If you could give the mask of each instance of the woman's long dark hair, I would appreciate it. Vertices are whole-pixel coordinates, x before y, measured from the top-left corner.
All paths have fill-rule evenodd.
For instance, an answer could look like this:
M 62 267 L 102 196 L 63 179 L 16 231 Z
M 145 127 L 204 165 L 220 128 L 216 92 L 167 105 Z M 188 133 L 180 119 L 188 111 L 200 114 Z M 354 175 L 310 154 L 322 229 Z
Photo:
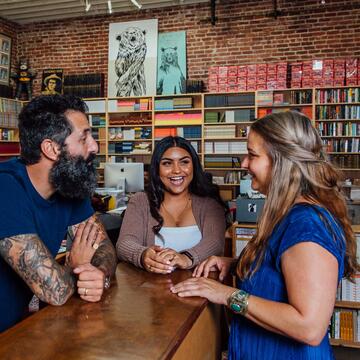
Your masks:
M 165 189 L 160 177 L 159 172 L 160 162 L 165 151 L 172 147 L 178 147 L 183 149 L 189 153 L 191 157 L 193 165 L 193 178 L 189 186 L 189 193 L 202 197 L 210 197 L 217 201 L 224 209 L 225 215 L 228 211 L 228 207 L 221 199 L 219 191 L 219 187 L 211 182 L 211 177 L 203 171 L 199 158 L 195 150 L 192 146 L 189 141 L 181 137 L 175 136 L 168 136 L 159 141 L 156 145 L 151 160 L 149 182 L 146 191 L 150 206 L 150 211 L 153 218 L 158 221 L 158 224 L 153 227 L 154 234 L 158 234 L 164 222 L 163 218 L 159 212 L 160 206 L 164 199 L 164 193 Z

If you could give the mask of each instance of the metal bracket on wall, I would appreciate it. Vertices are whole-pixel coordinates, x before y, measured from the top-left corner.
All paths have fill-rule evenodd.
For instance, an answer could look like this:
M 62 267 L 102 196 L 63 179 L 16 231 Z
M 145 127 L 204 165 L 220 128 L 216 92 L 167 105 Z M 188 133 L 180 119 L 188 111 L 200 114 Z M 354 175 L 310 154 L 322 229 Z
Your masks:
M 211 8 L 211 24 L 214 26 L 217 20 L 216 13 L 216 0 L 211 0 L 211 4 L 210 2 Z

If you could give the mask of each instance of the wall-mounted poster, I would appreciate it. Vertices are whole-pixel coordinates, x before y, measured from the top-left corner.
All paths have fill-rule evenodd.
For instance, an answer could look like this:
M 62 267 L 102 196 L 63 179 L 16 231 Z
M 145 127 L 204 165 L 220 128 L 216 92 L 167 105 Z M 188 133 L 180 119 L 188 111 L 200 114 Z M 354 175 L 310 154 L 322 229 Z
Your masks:
M 108 68 L 108 97 L 138 96 L 151 95 L 155 95 L 156 91 L 156 75 L 157 53 L 158 23 L 157 19 L 118 23 L 113 23 L 109 25 L 109 45 Z
M 11 45 L 11 39 L 8 37 L 2 34 L 0 34 L 0 84 L 9 85 L 10 69 L 10 65 Z
M 61 69 L 44 69 L 42 75 L 42 82 L 41 93 L 44 95 L 51 95 L 60 94 L 62 93 L 63 81 L 63 70 Z
M 186 92 L 185 84 L 186 74 L 186 31 L 180 31 L 178 32 L 160 33 L 158 39 L 158 55 L 157 78 L 157 95 L 168 94 L 177 94 Z

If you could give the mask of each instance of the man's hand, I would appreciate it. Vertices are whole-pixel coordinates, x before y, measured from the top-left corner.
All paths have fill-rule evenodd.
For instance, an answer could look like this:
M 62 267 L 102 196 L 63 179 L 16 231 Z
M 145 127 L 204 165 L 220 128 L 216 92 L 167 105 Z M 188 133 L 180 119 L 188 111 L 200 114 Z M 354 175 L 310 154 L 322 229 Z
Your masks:
M 103 229 L 98 224 L 95 217 L 91 217 L 86 221 L 72 227 L 71 231 L 75 234 L 74 240 L 70 251 L 68 260 L 71 268 L 75 268 L 80 265 L 90 263 L 91 260 L 100 243 L 105 239 L 105 235 Z
M 100 300 L 102 296 L 104 290 L 104 286 L 105 276 L 103 272 L 94 266 L 89 263 L 78 266 L 74 269 L 74 273 L 78 275 L 78 279 L 77 284 L 78 289 L 77 291 L 81 298 L 86 301 L 91 302 L 96 302 Z

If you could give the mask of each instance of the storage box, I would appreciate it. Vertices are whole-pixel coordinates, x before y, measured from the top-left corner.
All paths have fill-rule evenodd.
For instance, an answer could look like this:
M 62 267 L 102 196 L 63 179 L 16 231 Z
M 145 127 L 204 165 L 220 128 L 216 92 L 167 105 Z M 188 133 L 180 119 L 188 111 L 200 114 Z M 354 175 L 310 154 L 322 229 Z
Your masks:
M 247 222 L 254 223 L 258 221 L 260 215 L 264 205 L 265 199 L 254 199 L 238 197 L 236 200 L 236 220 L 239 222 Z

